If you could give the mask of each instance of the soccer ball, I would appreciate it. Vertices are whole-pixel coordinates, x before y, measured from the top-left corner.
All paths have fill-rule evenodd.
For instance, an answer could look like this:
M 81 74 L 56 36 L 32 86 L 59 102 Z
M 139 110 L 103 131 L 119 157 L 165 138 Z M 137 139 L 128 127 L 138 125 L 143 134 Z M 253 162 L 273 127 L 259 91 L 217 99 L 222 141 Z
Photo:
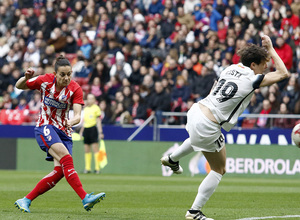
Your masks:
M 291 136 L 293 141 L 296 145 L 296 146 L 300 148 L 300 123 L 298 124 L 293 128 Z

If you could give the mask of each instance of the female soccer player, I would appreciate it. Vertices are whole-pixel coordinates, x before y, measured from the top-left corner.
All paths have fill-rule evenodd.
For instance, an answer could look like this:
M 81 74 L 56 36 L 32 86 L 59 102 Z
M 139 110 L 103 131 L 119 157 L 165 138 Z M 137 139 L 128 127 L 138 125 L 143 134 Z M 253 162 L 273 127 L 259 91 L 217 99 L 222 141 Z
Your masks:
M 42 102 L 41 111 L 35 129 L 35 137 L 41 149 L 47 153 L 46 161 L 54 161 L 54 170 L 43 178 L 30 193 L 23 198 L 16 201 L 15 205 L 24 212 L 30 212 L 29 207 L 34 199 L 54 187 L 64 176 L 69 184 L 82 200 L 83 206 L 89 212 L 93 206 L 105 197 L 105 193 L 100 193 L 96 195 L 88 194 L 84 191 L 80 180 L 76 171 L 75 172 L 72 156 L 72 140 L 71 138 L 72 126 L 78 124 L 80 121 L 82 105 L 84 104 L 83 99 L 83 93 L 81 88 L 75 81 L 71 80 L 72 68 L 69 60 L 61 55 L 57 59 L 54 67 L 55 71 L 53 74 L 49 74 L 41 75 L 37 77 L 33 77 L 34 71 L 30 68 L 25 72 L 25 76 L 20 78 L 16 83 L 16 87 L 23 90 L 28 89 L 36 89 L 40 91 L 42 96 Z M 68 113 L 71 106 L 73 106 L 74 116 L 71 120 L 68 117 Z
M 237 123 L 237 120 L 249 103 L 255 89 L 273 84 L 290 76 L 283 62 L 274 49 L 271 40 L 268 36 L 262 36 L 262 47 L 255 45 L 249 45 L 239 51 L 240 59 L 241 63 L 227 67 L 221 74 L 216 84 L 206 98 L 193 105 L 187 114 L 187 124 L 186 126 L 189 136 L 180 147 L 175 150 L 171 155 L 161 158 L 161 163 L 166 166 L 170 167 L 174 173 L 179 174 L 183 172 L 182 168 L 179 164 L 179 159 L 188 154 L 194 151 L 202 151 L 208 162 L 210 164 L 211 170 L 199 186 L 197 195 L 190 209 L 186 214 L 186 219 L 213 220 L 204 216 L 201 210 L 216 189 L 222 177 L 225 173 L 226 153 L 224 137 L 221 131 L 221 127 L 228 131 Z M 264 75 L 263 73 L 267 66 L 267 62 L 270 56 L 274 60 L 276 71 Z
M 99 140 L 103 139 L 104 135 L 103 136 L 102 125 L 100 115 L 101 115 L 101 111 L 98 105 L 96 105 L 96 100 L 94 95 L 92 94 L 88 94 L 87 96 L 86 105 L 83 116 L 84 120 L 84 124 L 81 130 L 80 129 L 80 133 L 84 138 L 85 160 L 85 168 L 84 173 L 90 173 L 91 171 L 91 167 L 92 157 L 91 148 L 93 149 L 94 155 L 94 163 L 95 165 L 94 170 L 96 174 L 99 174 L 100 170 L 98 159 L 99 144 Z

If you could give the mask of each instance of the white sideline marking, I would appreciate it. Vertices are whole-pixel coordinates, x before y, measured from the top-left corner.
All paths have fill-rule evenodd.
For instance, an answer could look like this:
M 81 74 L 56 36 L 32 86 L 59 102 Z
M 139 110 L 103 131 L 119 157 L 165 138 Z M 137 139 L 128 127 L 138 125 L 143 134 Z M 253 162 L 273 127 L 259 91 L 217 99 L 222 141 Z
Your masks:
M 239 220 L 256 220 L 267 219 L 282 218 L 287 218 L 300 217 L 300 215 L 287 215 L 285 216 L 274 216 L 258 217 L 252 217 L 248 218 L 236 219 Z

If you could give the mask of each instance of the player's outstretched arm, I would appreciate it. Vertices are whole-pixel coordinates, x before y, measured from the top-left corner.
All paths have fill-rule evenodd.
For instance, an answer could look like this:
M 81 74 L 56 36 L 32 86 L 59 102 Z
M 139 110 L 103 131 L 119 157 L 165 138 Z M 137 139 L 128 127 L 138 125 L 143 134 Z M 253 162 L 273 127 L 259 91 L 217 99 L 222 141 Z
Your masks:
M 267 73 L 264 78 L 259 87 L 268 86 L 289 77 L 291 75 L 290 74 L 286 68 L 285 64 L 283 62 L 273 47 L 272 42 L 269 36 L 265 35 L 263 36 L 262 37 L 262 46 L 264 46 L 267 50 L 271 57 L 272 58 L 273 58 L 276 70 L 277 71 Z
M 25 73 L 23 77 L 22 77 L 17 81 L 15 87 L 16 85 L 16 88 L 24 90 L 29 89 L 26 84 L 27 80 L 28 80 L 33 77 L 34 73 L 34 70 L 30 68 L 28 68 Z

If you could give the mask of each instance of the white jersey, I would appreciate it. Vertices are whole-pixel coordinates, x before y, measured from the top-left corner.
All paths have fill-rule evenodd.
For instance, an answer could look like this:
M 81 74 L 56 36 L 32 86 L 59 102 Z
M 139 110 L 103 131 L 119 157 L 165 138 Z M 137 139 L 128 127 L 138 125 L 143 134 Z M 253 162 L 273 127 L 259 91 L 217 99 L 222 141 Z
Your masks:
M 220 77 L 217 83 L 208 96 L 204 99 L 199 102 L 209 108 L 220 125 L 227 131 L 231 130 L 231 129 L 237 122 L 238 118 L 243 112 L 248 105 L 253 94 L 255 89 L 259 88 L 260 84 L 265 76 L 261 74 L 255 75 L 254 71 L 240 63 L 230 66 L 221 72 Z

